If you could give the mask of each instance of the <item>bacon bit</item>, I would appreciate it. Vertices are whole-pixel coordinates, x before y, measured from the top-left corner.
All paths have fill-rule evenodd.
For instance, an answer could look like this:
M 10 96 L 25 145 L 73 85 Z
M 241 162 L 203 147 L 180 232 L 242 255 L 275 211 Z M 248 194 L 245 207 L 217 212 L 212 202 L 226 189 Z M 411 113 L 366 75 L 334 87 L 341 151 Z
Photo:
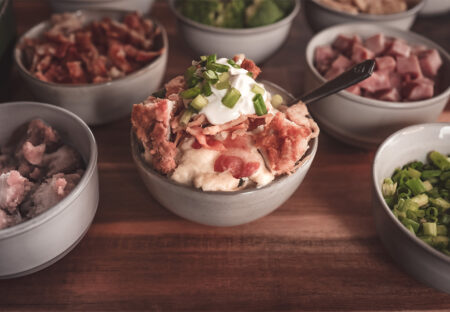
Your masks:
M 217 125 L 206 127 L 203 130 L 203 134 L 208 135 L 215 135 L 220 132 L 229 130 L 238 125 L 244 122 L 246 122 L 248 117 L 245 115 L 241 115 L 240 117 L 236 119 L 221 125 Z
M 309 137 L 312 132 L 309 128 L 299 126 L 286 120 L 284 114 L 280 112 L 278 112 L 269 124 L 265 127 L 263 131 L 255 135 L 255 145 L 261 150 L 269 168 L 275 173 L 277 174 L 290 173 L 296 162 L 300 160 L 306 149 L 308 136 Z
M 66 65 L 73 83 L 81 83 L 86 82 L 86 79 L 83 68 L 81 66 L 81 62 L 67 62 Z
M 224 145 L 219 141 L 215 139 L 211 136 L 205 136 L 203 132 L 201 127 L 197 126 L 196 127 L 192 127 L 186 128 L 186 132 L 190 134 L 194 137 L 195 137 L 196 141 L 201 147 L 210 149 L 220 151 L 225 149 Z
M 182 91 L 186 89 L 185 81 L 183 75 L 182 77 L 181 75 L 174 78 L 167 83 L 165 84 L 166 94 L 167 97 L 173 94 L 177 94 L 177 95 Z
M 229 171 L 233 177 L 238 179 L 241 178 L 248 177 L 254 174 L 258 169 L 260 165 L 258 162 L 251 162 L 245 163 L 243 159 L 239 157 L 235 156 L 227 155 L 220 155 L 216 160 L 214 164 L 214 171 L 219 172 Z
M 251 60 L 247 59 L 244 59 L 241 65 L 241 67 L 245 69 L 253 74 L 253 79 L 256 79 L 259 75 L 261 73 L 261 69 Z

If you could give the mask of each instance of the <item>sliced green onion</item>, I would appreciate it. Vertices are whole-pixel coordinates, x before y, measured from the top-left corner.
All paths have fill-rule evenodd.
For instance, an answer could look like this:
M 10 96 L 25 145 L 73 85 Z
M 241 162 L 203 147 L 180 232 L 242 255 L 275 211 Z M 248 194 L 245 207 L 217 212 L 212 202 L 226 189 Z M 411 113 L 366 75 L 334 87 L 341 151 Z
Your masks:
M 238 68 L 237 69 L 241 68 L 239 65 L 234 62 L 234 60 L 230 59 L 229 60 L 228 58 L 227 63 L 234 68 Z
M 394 183 L 391 178 L 386 178 L 382 186 L 382 192 L 384 197 L 391 196 L 395 194 L 396 192 L 397 183 Z
M 433 151 L 429 153 L 429 157 L 430 159 L 439 169 L 444 170 L 449 170 L 450 168 L 450 163 L 446 157 L 440 153 L 436 151 Z
M 251 72 L 247 72 L 247 75 L 252 78 L 253 78 L 253 73 Z
M 437 207 L 441 208 L 444 211 L 450 208 L 450 203 L 444 199 L 439 197 L 440 198 L 430 198 L 430 202 Z
M 255 112 L 258 116 L 261 116 L 267 114 L 267 109 L 263 98 L 261 94 L 257 94 L 253 97 L 253 101 Z
M 271 103 L 274 108 L 277 108 L 283 104 L 283 97 L 281 95 L 277 94 L 275 94 L 271 99 Z
M 425 216 L 430 219 L 436 219 L 438 217 L 439 213 L 438 209 L 435 207 L 429 206 L 425 211 Z
M 429 182 L 431 181 L 425 180 L 427 181 L 423 181 L 423 185 L 424 185 L 426 191 L 428 192 L 432 190 L 433 189 L 433 185 Z
M 193 65 L 188 68 L 187 69 L 184 74 L 185 79 L 186 81 L 192 78 L 195 74 L 197 70 L 197 67 Z
M 441 170 L 424 170 L 421 174 L 421 178 L 425 180 L 430 178 L 433 177 L 439 177 L 441 173 Z
M 201 93 L 201 89 L 198 87 L 195 87 L 188 89 L 181 92 L 180 94 L 183 99 L 190 99 L 194 98 Z
M 215 83 L 218 81 L 219 77 L 218 77 L 217 73 L 211 70 L 205 70 L 207 71 L 203 72 L 203 77 L 208 81 L 209 81 L 214 84 Z
M 252 92 L 256 94 L 259 94 L 264 95 L 265 92 L 264 88 L 263 88 L 257 84 L 253 84 L 253 85 L 251 89 Z
M 410 200 L 418 204 L 419 207 L 422 207 L 428 204 L 429 200 L 428 196 L 425 194 L 420 194 L 415 196 Z
M 200 94 L 196 96 L 190 104 L 190 106 L 196 110 L 196 111 L 200 111 L 201 109 L 207 105 L 208 105 L 208 100 L 202 95 Z
M 215 63 L 217 59 L 217 55 L 215 54 L 211 54 L 213 55 L 210 55 L 206 57 L 207 65 L 210 64 Z
M 206 69 L 221 73 L 223 72 L 227 72 L 229 71 L 229 67 L 226 65 L 221 64 L 217 63 L 209 63 L 206 65 Z
M 408 168 L 407 171 L 408 176 L 412 178 L 420 178 L 421 176 L 421 172 L 417 170 L 412 168 Z
M 431 236 L 437 236 L 437 228 L 436 223 L 434 223 L 426 222 L 422 224 L 423 228 L 424 235 Z
M 227 72 L 220 74 L 218 82 L 215 84 L 215 88 L 216 88 L 219 90 L 228 89 L 230 86 L 229 80 L 230 76 L 231 75 Z
M 450 171 L 445 171 L 447 172 L 443 172 L 440 176 L 440 180 L 445 181 L 450 179 Z
M 206 81 L 206 83 L 205 81 L 202 87 L 202 92 L 205 96 L 209 96 L 212 95 L 212 92 L 210 83 Z
M 442 235 L 446 236 L 448 233 L 447 227 L 444 225 L 437 225 L 437 236 Z
M 236 104 L 241 96 L 241 93 L 235 88 L 230 88 L 222 99 L 222 103 L 229 108 L 233 108 Z
M 200 61 L 203 62 L 207 61 L 207 58 L 209 57 L 205 56 L 200 56 Z
M 186 126 L 189 122 L 191 118 L 194 113 L 194 110 L 190 108 L 187 108 L 182 114 L 179 121 L 182 126 Z
M 417 195 L 426 192 L 426 190 L 422 182 L 419 178 L 415 178 L 408 180 L 405 184 L 409 187 L 414 195 Z
M 411 219 L 407 218 L 402 218 L 401 222 L 406 226 L 411 226 L 413 230 L 412 232 L 415 233 L 417 233 L 419 229 L 420 225 L 420 224 Z

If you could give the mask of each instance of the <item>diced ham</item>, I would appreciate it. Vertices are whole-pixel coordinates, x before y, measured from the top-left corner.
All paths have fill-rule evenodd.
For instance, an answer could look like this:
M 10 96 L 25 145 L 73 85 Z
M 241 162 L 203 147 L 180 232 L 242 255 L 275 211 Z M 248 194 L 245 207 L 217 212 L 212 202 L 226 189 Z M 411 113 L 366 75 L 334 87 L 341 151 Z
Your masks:
M 356 95 L 361 95 L 361 90 L 360 86 L 356 84 L 357 85 L 353 85 L 345 90 Z
M 390 55 L 394 56 L 398 56 L 409 57 L 411 53 L 411 48 L 404 40 L 398 39 L 394 39 L 390 48 L 387 53 Z
M 420 66 L 419 61 L 416 55 L 411 55 L 408 57 L 403 57 L 401 56 L 397 57 L 397 72 L 401 75 L 403 76 L 410 75 L 415 78 L 421 77 L 422 76 L 422 72 Z
M 364 44 L 366 48 L 367 48 L 377 55 L 381 53 L 385 50 L 386 39 L 384 35 L 385 34 L 379 33 L 365 40 Z
M 316 66 L 319 70 L 319 72 L 323 73 L 327 71 L 331 63 L 335 58 L 336 57 L 336 53 L 332 48 L 330 45 L 323 45 L 325 46 L 320 46 L 315 49 L 314 54 L 314 62 Z
M 330 68 L 325 75 L 325 78 L 329 79 L 330 80 L 338 76 L 347 70 L 352 64 L 352 63 L 348 58 L 341 54 L 340 54 L 332 63 Z
M 405 83 L 402 89 L 402 92 L 405 99 L 411 101 L 416 101 L 425 99 L 433 97 L 434 91 L 434 82 L 428 78 L 422 77 L 417 79 L 409 81 L 410 82 Z
M 401 90 L 402 84 L 402 79 L 401 75 L 400 75 L 396 72 L 390 72 L 389 75 L 390 85 L 391 83 L 392 88 L 396 88 L 399 92 Z
M 439 53 L 436 49 L 432 49 L 420 53 L 420 57 L 419 62 L 420 62 L 420 66 L 424 74 L 429 77 L 435 77 L 443 63 L 441 57 Z
M 372 59 L 375 57 L 374 53 L 370 50 L 366 48 L 362 45 L 358 43 L 356 43 L 355 45 L 354 43 L 352 50 L 352 54 L 351 58 L 355 63 L 359 63 L 364 61 L 365 60 Z
M 335 48 L 340 52 L 342 53 L 346 53 L 350 51 L 357 40 L 357 37 L 351 37 L 341 34 L 335 39 L 332 45 Z
M 255 79 L 258 77 L 261 72 L 261 70 L 253 61 L 248 59 L 244 59 L 241 64 L 240 66 L 248 71 L 252 73 L 252 77 Z
M 12 213 L 16 210 L 18 205 L 20 204 L 30 189 L 32 184 L 17 171 L 13 170 L 11 171 L 0 175 L 0 208 L 8 211 Z
M 401 100 L 401 97 L 399 92 L 396 88 L 392 88 L 392 89 L 384 91 L 382 91 L 374 96 L 376 97 L 376 98 L 382 101 L 384 101 L 397 102 Z
M 361 82 L 359 84 L 360 87 L 371 93 L 374 93 L 378 91 L 389 89 L 391 88 L 390 78 L 389 77 L 389 73 L 384 71 L 377 71 L 372 74 L 372 76 Z
M 384 56 L 382 57 L 377 57 L 375 58 L 377 71 L 378 70 L 383 70 L 391 72 L 395 70 L 396 68 L 396 62 L 394 58 L 390 56 Z

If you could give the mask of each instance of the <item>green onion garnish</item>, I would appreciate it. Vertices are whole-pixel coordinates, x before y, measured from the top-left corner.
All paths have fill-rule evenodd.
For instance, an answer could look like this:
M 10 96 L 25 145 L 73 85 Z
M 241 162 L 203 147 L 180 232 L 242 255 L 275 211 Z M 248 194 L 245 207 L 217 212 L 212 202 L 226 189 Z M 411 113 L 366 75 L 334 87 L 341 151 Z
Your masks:
M 183 99 L 190 99 L 194 98 L 201 93 L 201 89 L 198 87 L 195 87 L 188 89 L 181 92 L 180 94 Z
M 207 81 L 205 82 L 204 83 L 202 87 L 202 91 L 201 91 L 205 96 L 209 96 L 212 95 L 211 84 Z
M 257 84 L 253 84 L 251 91 L 256 94 L 259 94 L 264 95 L 265 91 L 264 88 L 263 88 Z
M 261 116 L 267 114 L 267 109 L 263 98 L 261 94 L 256 94 L 253 98 L 253 102 L 255 111 L 258 116 Z
M 217 58 L 217 55 L 215 54 L 213 54 L 206 57 L 207 64 L 211 64 L 216 62 Z
M 200 94 L 196 96 L 190 104 L 190 106 L 198 112 L 199 111 L 208 104 L 208 100 L 202 95 Z
M 223 72 L 227 72 L 229 71 L 229 67 L 226 65 L 221 64 L 217 63 L 209 63 L 206 65 L 206 69 L 221 73 Z
M 434 151 L 432 151 L 429 155 L 429 157 L 434 164 L 436 166 L 440 169 L 446 171 L 446 170 L 450 170 L 450 162 L 447 157 L 446 157 L 438 152 Z
M 218 81 L 219 77 L 218 77 L 217 73 L 211 70 L 205 70 L 207 71 L 203 72 L 203 77 L 208 81 L 209 81 L 214 84 L 215 83 Z
M 275 94 L 271 99 L 271 103 L 274 108 L 276 108 L 280 107 L 283 103 L 283 97 L 281 95 L 277 94 Z
M 253 73 L 251 72 L 247 72 L 247 74 L 248 76 L 253 78 Z
M 182 114 L 179 121 L 182 126 L 186 126 L 189 122 L 191 118 L 194 113 L 194 110 L 190 108 L 187 108 Z
M 238 68 L 237 69 L 241 68 L 239 65 L 234 62 L 234 60 L 230 59 L 226 61 L 228 62 L 227 63 L 234 68 Z
M 229 80 L 230 76 L 231 75 L 227 72 L 223 73 L 219 76 L 219 79 L 215 86 L 218 90 L 228 89 L 230 86 Z
M 238 89 L 232 88 L 231 89 L 230 88 L 222 99 L 222 103 L 226 106 L 231 109 L 232 108 L 235 106 L 241 96 L 241 94 Z

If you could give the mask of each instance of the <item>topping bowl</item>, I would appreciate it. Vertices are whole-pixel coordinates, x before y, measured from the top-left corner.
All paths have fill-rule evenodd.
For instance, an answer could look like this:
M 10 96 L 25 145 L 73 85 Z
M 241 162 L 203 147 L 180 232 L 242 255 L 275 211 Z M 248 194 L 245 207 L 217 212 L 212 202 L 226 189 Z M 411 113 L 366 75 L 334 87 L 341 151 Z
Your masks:
M 292 174 L 279 177 L 267 185 L 259 188 L 249 188 L 241 190 L 228 192 L 216 191 L 205 191 L 189 186 L 177 183 L 154 170 L 142 157 L 142 150 L 132 129 L 131 134 L 131 146 L 133 158 L 139 173 L 144 183 L 151 194 L 161 205 L 178 215 L 192 221 L 211 226 L 233 226 L 247 223 L 267 215 L 282 205 L 296 190 L 303 180 L 309 169 L 316 153 L 318 144 L 318 138 L 311 139 L 308 150 L 303 157 L 304 163 Z M 288 103 L 294 100 L 294 97 L 285 90 L 276 85 L 269 82 L 263 81 L 266 88 L 271 94 L 281 94 Z

